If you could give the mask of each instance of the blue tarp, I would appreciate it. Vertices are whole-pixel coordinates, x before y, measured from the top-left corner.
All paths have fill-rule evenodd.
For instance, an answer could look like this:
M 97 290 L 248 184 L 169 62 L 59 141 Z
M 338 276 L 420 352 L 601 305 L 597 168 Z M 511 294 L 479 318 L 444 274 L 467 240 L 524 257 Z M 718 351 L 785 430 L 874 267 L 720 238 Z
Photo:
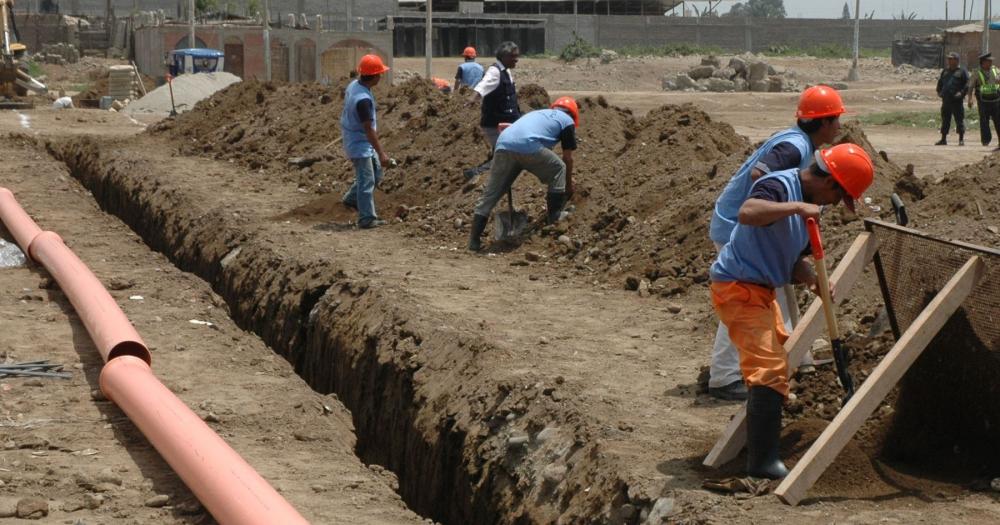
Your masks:
M 1000 30 L 1000 22 L 992 22 L 989 26 L 990 29 L 993 30 Z

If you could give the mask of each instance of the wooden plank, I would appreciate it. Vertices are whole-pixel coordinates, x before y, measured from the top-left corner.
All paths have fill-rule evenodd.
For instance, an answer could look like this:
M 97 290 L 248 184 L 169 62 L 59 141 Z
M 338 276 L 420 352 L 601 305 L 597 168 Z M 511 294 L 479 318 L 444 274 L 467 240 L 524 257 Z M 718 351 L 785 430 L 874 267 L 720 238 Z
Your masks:
M 976 286 L 984 274 L 985 265 L 977 255 L 966 262 L 915 320 L 850 400 L 774 492 L 785 504 L 796 505 L 803 499 L 807 491 L 819 478 L 870 415 L 879 405 Z
M 858 236 L 838 265 L 830 279 L 836 286 L 836 293 L 839 298 L 846 298 L 866 267 L 877 251 L 877 241 L 871 232 L 864 232 Z M 807 310 L 785 344 L 792 369 L 796 368 L 821 332 L 823 327 L 822 302 L 818 297 Z M 702 464 L 712 468 L 718 468 L 735 458 L 746 444 L 746 408 L 744 404 L 734 416 Z

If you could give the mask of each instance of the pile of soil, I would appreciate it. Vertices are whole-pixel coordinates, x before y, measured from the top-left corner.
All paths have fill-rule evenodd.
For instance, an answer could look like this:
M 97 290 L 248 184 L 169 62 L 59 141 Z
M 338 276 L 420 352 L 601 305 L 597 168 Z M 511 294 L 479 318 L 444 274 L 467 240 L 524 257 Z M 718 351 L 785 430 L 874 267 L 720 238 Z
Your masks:
M 528 212 L 533 221 L 531 232 L 518 246 L 491 246 L 493 251 L 510 251 L 586 278 L 668 297 L 705 285 L 715 250 L 706 233 L 714 201 L 726 182 L 752 150 L 750 143 L 728 124 L 715 121 L 692 104 L 663 106 L 640 118 L 597 97 L 580 99 L 581 122 L 574 180 L 577 191 L 569 207 L 571 215 L 554 227 L 543 226 L 545 188 L 528 174 L 515 183 L 515 206 Z M 155 126 L 150 132 L 175 137 L 183 154 L 201 154 L 234 161 L 298 182 L 302 191 L 320 193 L 320 198 L 280 217 L 308 222 L 349 221 L 355 215 L 338 201 L 354 176 L 350 165 L 341 155 L 337 122 L 342 105 L 342 84 L 331 88 L 314 85 L 281 85 L 251 81 L 232 86 L 195 106 L 195 110 Z M 488 156 L 478 125 L 478 109 L 467 105 L 464 97 L 442 95 L 432 84 L 417 78 L 392 87 L 377 89 L 380 137 L 384 148 L 400 165 L 387 171 L 375 200 L 382 216 L 397 219 L 401 227 L 439 243 L 464 246 L 471 212 L 484 179 L 468 184 L 462 171 L 483 162 Z M 889 195 L 901 187 L 921 194 L 923 185 L 874 149 L 858 126 L 848 124 L 842 140 L 862 144 L 875 160 L 879 177 L 869 194 L 882 205 L 881 217 L 890 219 Z M 835 256 L 858 234 L 857 218 L 838 209 L 829 213 L 827 242 Z M 526 85 L 519 88 L 523 110 L 547 106 L 552 97 L 540 86 Z
M 913 227 L 949 239 L 994 247 L 1000 246 L 1000 200 L 995 196 L 1000 195 L 1000 153 L 994 152 L 975 164 L 960 167 L 930 182 L 926 199 L 909 207 Z

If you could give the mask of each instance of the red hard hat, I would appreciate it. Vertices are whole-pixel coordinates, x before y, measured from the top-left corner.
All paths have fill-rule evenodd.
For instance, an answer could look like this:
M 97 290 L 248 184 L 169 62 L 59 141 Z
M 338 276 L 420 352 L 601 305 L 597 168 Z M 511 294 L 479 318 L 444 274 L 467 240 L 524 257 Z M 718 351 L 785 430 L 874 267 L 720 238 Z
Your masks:
M 831 87 L 823 85 L 818 85 L 806 89 L 801 95 L 796 116 L 799 119 L 814 119 L 842 115 L 845 111 L 844 104 L 837 90 Z
M 575 126 L 579 127 L 579 109 L 577 103 L 572 97 L 565 96 L 559 98 L 551 105 L 551 109 L 561 108 L 565 109 L 569 112 L 573 119 Z
M 357 68 L 358 73 L 363 76 L 370 76 L 383 74 L 391 69 L 386 66 L 378 55 L 369 54 L 362 57 Z
M 467 58 L 475 58 L 477 57 L 477 53 L 475 48 L 471 46 L 464 48 L 462 55 Z
M 828 173 L 843 187 L 847 194 L 844 199 L 845 205 L 854 211 L 853 199 L 859 199 L 867 188 L 872 184 L 874 176 L 874 166 L 872 160 L 862 147 L 855 144 L 846 143 L 817 151 L 815 157 L 820 168 Z

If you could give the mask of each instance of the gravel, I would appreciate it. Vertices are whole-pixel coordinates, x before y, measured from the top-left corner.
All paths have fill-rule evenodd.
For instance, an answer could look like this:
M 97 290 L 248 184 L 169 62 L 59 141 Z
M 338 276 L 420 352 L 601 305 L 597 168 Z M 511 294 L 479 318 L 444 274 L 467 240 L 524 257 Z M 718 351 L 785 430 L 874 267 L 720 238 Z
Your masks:
M 173 94 L 177 112 L 181 113 L 192 109 L 196 103 L 234 83 L 241 81 L 239 77 L 226 72 L 198 73 L 181 75 L 173 79 Z M 133 102 L 123 111 L 127 114 L 169 114 L 171 110 L 171 102 L 169 86 L 165 84 L 151 91 L 145 96 Z

